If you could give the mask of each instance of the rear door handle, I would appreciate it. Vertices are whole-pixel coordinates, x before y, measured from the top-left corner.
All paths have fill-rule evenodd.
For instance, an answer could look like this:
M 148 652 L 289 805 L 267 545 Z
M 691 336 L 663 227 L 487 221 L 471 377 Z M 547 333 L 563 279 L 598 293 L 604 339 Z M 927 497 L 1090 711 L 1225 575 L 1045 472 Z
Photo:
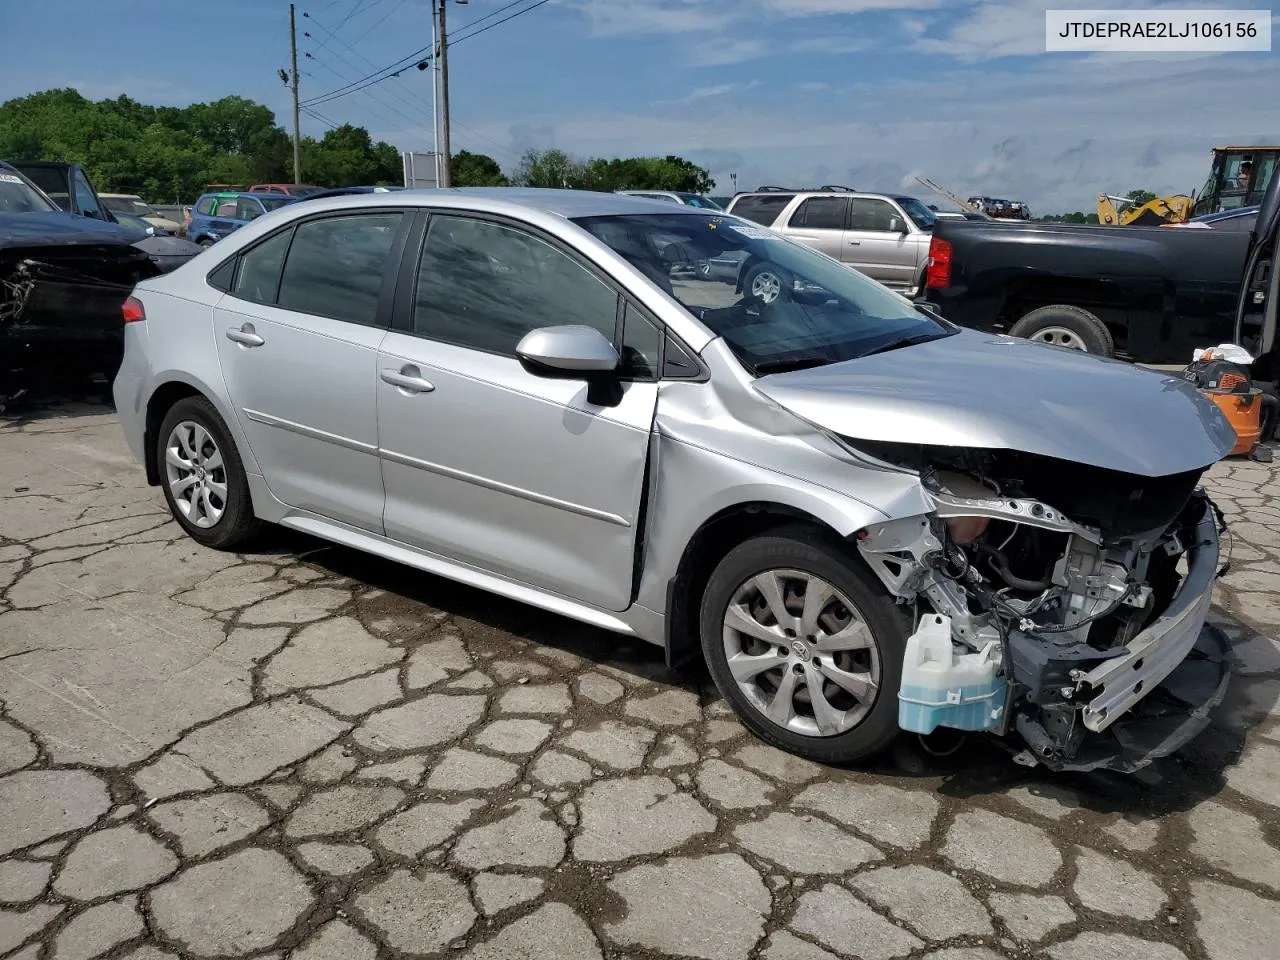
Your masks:
M 256 333 L 252 324 L 247 323 L 238 328 L 231 328 L 227 330 L 226 335 L 229 340 L 248 347 L 256 347 L 265 344 L 265 339 Z
M 420 376 L 420 372 L 417 367 L 409 365 L 402 368 L 398 371 L 393 369 L 384 369 L 380 371 L 380 376 L 383 381 L 411 393 L 428 393 L 434 391 L 435 387 L 431 382 Z
M 849 245 L 860 245 L 862 241 L 855 239 L 851 239 L 847 241 Z

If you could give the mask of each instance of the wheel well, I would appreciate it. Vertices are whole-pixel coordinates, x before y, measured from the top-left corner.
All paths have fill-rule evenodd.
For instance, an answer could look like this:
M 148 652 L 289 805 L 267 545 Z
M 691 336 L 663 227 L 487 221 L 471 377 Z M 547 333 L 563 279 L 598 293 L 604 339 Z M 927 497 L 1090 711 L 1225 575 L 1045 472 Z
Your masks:
M 1001 310 L 1001 322 L 1007 330 L 1025 315 L 1042 307 L 1060 304 L 1084 309 L 1095 315 L 1107 327 L 1118 350 L 1124 350 L 1127 344 L 1128 316 L 1124 298 L 1111 282 L 1101 280 L 1048 277 L 1038 277 L 1010 286 Z
M 728 551 L 747 540 L 779 527 L 801 524 L 812 527 L 816 534 L 830 536 L 835 532 L 819 519 L 803 511 L 780 504 L 761 502 L 736 505 L 720 512 L 703 523 L 687 544 L 675 575 L 669 582 L 667 592 L 665 646 L 668 667 L 676 669 L 701 656 L 698 629 L 699 612 L 703 594 L 715 568 Z
M 165 415 L 179 400 L 192 396 L 203 396 L 200 392 L 189 384 L 178 381 L 172 381 L 162 385 L 152 395 L 147 406 L 144 436 L 144 458 L 146 474 L 148 484 L 154 486 L 159 485 L 160 479 L 155 459 L 151 453 L 154 449 L 156 434 Z

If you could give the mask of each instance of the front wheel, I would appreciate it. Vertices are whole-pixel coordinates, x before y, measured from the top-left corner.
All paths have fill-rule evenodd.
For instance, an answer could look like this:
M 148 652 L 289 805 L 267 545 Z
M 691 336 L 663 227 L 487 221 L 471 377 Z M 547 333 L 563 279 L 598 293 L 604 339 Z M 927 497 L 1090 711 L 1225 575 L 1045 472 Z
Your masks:
M 766 306 L 770 306 L 786 298 L 793 282 L 789 274 L 773 264 L 766 262 L 757 264 L 749 270 L 743 280 L 743 291 L 748 299 Z
M 246 472 L 227 427 L 210 402 L 202 397 L 188 397 L 177 402 L 164 417 L 156 434 L 155 461 L 166 501 L 175 519 L 188 535 L 203 545 L 226 550 L 247 542 L 259 531 L 261 524 L 254 516 Z
M 207 249 L 213 246 L 215 241 L 211 238 L 207 237 L 202 237 L 197 244 L 203 248 Z
M 865 760 L 887 748 L 897 734 L 897 698 L 909 626 L 881 584 L 836 540 L 818 537 L 809 528 L 792 528 L 750 539 L 729 552 L 715 570 L 704 593 L 700 614 L 701 643 L 712 677 L 743 723 L 763 740 L 802 757 L 826 763 L 846 763 Z

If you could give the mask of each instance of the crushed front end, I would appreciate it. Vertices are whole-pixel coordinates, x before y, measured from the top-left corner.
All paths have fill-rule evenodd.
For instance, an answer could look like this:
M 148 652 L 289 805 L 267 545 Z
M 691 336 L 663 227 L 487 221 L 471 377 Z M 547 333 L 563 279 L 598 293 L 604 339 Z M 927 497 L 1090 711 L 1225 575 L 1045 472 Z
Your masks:
M 899 725 L 922 734 L 941 726 L 1005 735 L 1019 762 L 1059 770 L 1135 770 L 1183 745 L 1208 725 L 1208 713 L 1224 695 L 1230 664 L 1224 635 L 1205 623 L 1221 563 L 1219 537 L 1225 529 L 1220 513 L 1198 485 L 1204 469 L 1154 479 L 1025 453 L 877 445 L 877 458 L 917 470 L 932 512 L 867 527 L 859 536 L 859 550 L 900 603 L 914 605 L 919 631 L 908 641 Z

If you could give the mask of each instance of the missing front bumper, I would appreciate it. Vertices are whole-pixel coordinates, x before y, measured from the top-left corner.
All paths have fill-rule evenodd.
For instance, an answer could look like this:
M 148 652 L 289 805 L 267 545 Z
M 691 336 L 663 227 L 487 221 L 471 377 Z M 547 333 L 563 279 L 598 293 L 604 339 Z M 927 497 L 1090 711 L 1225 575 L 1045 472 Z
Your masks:
M 1105 769 L 1123 773 L 1132 773 L 1177 750 L 1198 736 L 1209 724 L 1211 711 L 1223 700 L 1230 678 L 1230 641 L 1221 630 L 1210 624 L 1203 624 L 1186 656 L 1160 683 L 1123 715 L 1117 718 L 1101 732 L 1085 734 L 1071 757 L 1053 756 L 1035 756 L 1037 762 L 1054 771 L 1087 771 Z

